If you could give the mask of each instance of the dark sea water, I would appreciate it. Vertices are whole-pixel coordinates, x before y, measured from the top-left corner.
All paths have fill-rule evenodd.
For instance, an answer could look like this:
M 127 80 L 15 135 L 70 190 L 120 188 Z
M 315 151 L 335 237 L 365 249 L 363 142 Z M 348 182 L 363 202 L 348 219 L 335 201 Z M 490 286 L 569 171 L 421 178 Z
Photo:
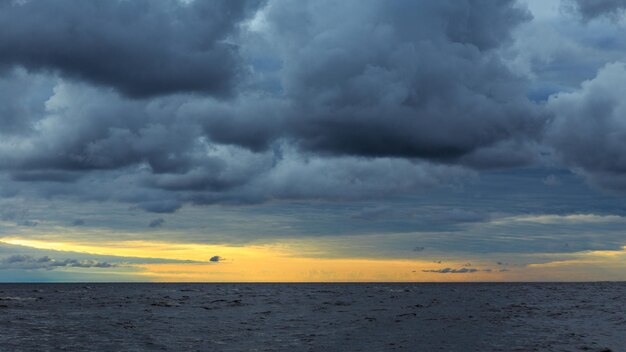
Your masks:
M 468 351 L 626 351 L 626 283 L 515 283 L 511 284 L 0 284 L 0 351 Z

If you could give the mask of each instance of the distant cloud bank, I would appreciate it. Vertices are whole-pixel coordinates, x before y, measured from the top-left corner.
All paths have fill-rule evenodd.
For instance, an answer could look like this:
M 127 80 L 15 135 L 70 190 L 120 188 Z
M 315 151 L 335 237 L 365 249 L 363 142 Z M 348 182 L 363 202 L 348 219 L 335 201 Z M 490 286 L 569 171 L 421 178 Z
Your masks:
M 39 269 L 50 270 L 60 268 L 67 268 L 71 267 L 78 268 L 109 268 L 114 267 L 117 265 L 106 262 L 102 262 L 90 260 L 81 260 L 71 259 L 59 260 L 53 259 L 47 256 L 39 257 L 39 258 L 27 255 L 13 255 L 8 257 L 0 259 L 0 270 L 13 269 L 38 270 Z

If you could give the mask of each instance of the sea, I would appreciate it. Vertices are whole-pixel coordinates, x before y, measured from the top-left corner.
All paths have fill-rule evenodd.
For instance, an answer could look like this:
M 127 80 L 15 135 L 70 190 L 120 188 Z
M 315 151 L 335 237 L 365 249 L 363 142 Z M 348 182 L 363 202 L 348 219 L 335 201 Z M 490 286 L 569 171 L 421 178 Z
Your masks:
M 593 282 L 589 283 L 238 283 L 234 284 L 196 283 L 0 284 L 0 351 L 363 351 L 626 351 L 626 282 Z

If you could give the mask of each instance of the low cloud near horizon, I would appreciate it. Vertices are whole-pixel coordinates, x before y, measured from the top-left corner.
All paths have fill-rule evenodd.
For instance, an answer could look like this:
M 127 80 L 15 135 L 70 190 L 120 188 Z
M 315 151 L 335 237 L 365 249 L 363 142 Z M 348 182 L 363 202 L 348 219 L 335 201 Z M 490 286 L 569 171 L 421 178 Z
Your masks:
M 0 270 L 13 269 L 35 270 L 40 269 L 50 270 L 58 268 L 109 268 L 117 266 L 115 264 L 90 260 L 82 260 L 70 259 L 58 260 L 45 256 L 37 258 L 29 255 L 14 255 L 4 258 L 0 258 Z

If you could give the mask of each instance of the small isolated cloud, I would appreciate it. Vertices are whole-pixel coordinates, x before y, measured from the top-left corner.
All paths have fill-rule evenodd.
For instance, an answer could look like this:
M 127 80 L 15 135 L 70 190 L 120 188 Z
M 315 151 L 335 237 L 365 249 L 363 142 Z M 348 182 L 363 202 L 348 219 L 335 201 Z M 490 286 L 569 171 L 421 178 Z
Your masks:
M 153 220 L 147 225 L 151 228 L 158 228 L 162 227 L 165 222 L 166 221 L 162 218 L 158 218 Z
M 102 262 L 91 260 L 80 260 L 72 259 L 58 260 L 45 256 L 38 258 L 27 255 L 15 255 L 0 259 L 0 270 L 15 269 L 35 270 L 37 269 L 52 270 L 58 268 L 76 267 L 81 268 L 107 268 L 114 267 L 117 265 L 106 262 Z
M 421 252 L 425 250 L 425 247 L 421 246 L 417 246 L 413 248 L 413 251 L 417 252 Z
M 224 258 L 220 256 L 215 255 L 217 256 L 213 256 L 208 260 L 211 262 L 219 262 L 223 260 Z
M 462 268 L 458 269 L 444 268 L 445 269 L 429 270 L 422 270 L 422 272 L 435 273 L 446 274 L 467 273 L 473 273 L 479 271 L 478 269 L 472 268 Z
M 82 219 L 77 219 L 72 222 L 72 226 L 81 226 L 85 225 L 85 221 Z

